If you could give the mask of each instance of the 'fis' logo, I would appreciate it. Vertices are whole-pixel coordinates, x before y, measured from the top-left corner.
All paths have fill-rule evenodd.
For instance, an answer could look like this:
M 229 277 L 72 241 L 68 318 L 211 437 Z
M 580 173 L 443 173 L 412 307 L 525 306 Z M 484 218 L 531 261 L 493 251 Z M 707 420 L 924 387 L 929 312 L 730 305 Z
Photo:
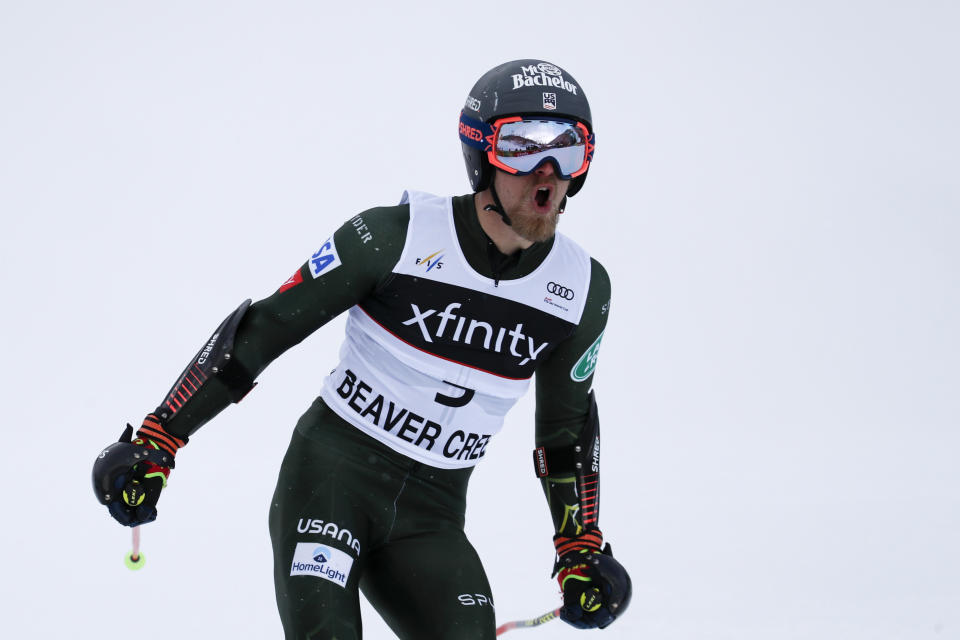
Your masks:
M 513 90 L 525 87 L 539 86 L 548 88 L 553 87 L 564 90 L 576 96 L 579 87 L 563 79 L 561 70 L 556 66 L 546 63 L 540 63 L 536 65 L 520 66 L 521 73 L 511 75 L 513 82 Z
M 443 265 L 441 261 L 444 256 L 442 254 L 443 250 L 439 250 L 424 258 L 417 258 L 415 263 L 419 265 L 426 264 L 427 266 L 426 271 L 429 272 L 434 268 L 441 269 Z

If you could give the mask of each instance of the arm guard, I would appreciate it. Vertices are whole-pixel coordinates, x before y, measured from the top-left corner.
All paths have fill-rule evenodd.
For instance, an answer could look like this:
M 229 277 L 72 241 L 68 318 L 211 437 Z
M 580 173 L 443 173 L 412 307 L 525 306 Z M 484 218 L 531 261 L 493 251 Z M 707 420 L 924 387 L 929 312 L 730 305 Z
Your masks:
M 166 428 L 167 424 L 187 407 L 195 396 L 214 379 L 226 392 L 227 399 L 233 403 L 239 402 L 255 385 L 251 375 L 240 363 L 232 359 L 234 340 L 239 325 L 251 302 L 248 298 L 220 324 L 213 334 L 191 361 L 168 392 L 154 413 L 148 415 L 143 425 L 137 432 L 138 437 L 149 439 L 173 454 L 188 441 L 188 436 L 198 429 L 223 407 L 191 424 L 190 434 L 178 435 L 171 434 Z
M 162 404 L 158 407 L 156 414 L 164 421 L 168 420 L 178 413 L 194 394 L 212 377 L 217 376 L 228 389 L 231 401 L 237 403 L 254 387 L 254 383 L 249 373 L 238 363 L 231 363 L 235 335 L 240 322 L 250 305 L 252 300 L 247 299 L 223 321 L 204 346 L 196 355 L 167 394 Z
M 563 447 L 537 447 L 533 453 L 534 466 L 537 477 L 544 479 L 558 534 L 568 537 L 578 536 L 585 531 L 598 528 L 599 508 L 600 438 L 598 413 L 595 395 L 592 390 L 589 394 L 589 404 L 587 420 L 574 445 Z M 564 512 L 557 519 L 559 503 L 563 505 Z

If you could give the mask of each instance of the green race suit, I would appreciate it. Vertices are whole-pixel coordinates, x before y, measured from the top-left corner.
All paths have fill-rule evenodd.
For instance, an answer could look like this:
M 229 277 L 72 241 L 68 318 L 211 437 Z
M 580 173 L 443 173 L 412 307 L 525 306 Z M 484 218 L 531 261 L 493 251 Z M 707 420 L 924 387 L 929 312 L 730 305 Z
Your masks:
M 368 210 L 348 220 L 275 294 L 250 306 L 236 331 L 233 364 L 255 378 L 274 359 L 339 314 L 349 310 L 348 333 L 340 363 L 326 381 L 322 394 L 298 422 L 281 470 L 270 513 L 278 604 L 287 638 L 360 638 L 358 588 L 402 638 L 494 638 L 493 598 L 479 559 L 463 533 L 466 486 L 473 465 L 482 458 L 506 411 L 533 375 L 536 386 L 536 444 L 553 448 L 574 444 L 586 421 L 593 370 L 609 310 L 610 282 L 602 266 L 561 235 L 505 257 L 481 230 L 472 195 L 443 199 L 420 195 L 403 205 Z M 230 402 L 231 392 L 215 376 L 164 421 L 164 430 L 181 439 L 190 436 Z M 543 483 L 557 532 L 572 537 L 583 529 L 571 477 L 546 476 Z M 443 241 L 446 224 L 453 246 Z M 565 281 L 548 278 L 559 272 Z

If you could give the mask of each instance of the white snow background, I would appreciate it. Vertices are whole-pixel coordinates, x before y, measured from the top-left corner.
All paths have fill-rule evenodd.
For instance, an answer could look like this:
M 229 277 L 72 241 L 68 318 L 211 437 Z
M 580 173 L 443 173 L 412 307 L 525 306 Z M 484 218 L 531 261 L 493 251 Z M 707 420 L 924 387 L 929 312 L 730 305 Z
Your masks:
M 633 605 L 602 639 L 960 639 L 960 403 L 958 257 L 960 234 L 960 10 L 954 2 L 903 1 L 425 3 L 4 1 L 0 5 L 0 198 L 3 296 L 1 600 L 6 638 L 278 638 L 266 513 L 290 432 L 335 363 L 344 323 L 339 319 L 275 362 L 249 397 L 198 432 L 179 457 L 156 522 L 142 530 L 147 566 L 131 573 L 122 562 L 130 537 L 93 498 L 88 473 L 99 450 L 153 408 L 215 326 L 245 298 L 271 294 L 339 224 L 368 207 L 396 203 L 405 187 L 452 195 L 469 192 L 457 134 L 457 116 L 475 79 L 502 60 L 538 56 L 567 68 L 591 99 L 599 147 L 584 191 L 570 202 L 560 227 L 605 263 L 615 295 L 596 380 L 604 441 L 601 526 L 634 580 Z M 468 533 L 486 562 L 500 621 L 537 615 L 557 606 L 549 516 L 531 465 L 533 403 L 530 394 L 514 410 L 475 474 L 469 496 Z M 584 638 L 583 633 L 553 621 L 507 638 Z M 393 637 L 372 611 L 365 608 L 366 638 Z

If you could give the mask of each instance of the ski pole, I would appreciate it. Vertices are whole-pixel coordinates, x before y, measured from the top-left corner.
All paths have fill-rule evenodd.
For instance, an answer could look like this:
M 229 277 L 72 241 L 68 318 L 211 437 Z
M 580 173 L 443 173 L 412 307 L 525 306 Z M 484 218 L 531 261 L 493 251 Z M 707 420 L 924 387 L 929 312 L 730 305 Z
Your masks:
M 129 570 L 138 570 L 144 566 L 145 558 L 139 549 L 140 545 L 140 525 L 133 527 L 132 534 L 132 550 L 125 556 L 125 564 Z
M 499 636 L 510 630 L 518 628 L 527 628 L 537 626 L 558 618 L 561 610 L 558 608 L 535 618 L 527 620 L 519 620 L 508 622 L 500 626 L 496 630 L 496 635 Z

